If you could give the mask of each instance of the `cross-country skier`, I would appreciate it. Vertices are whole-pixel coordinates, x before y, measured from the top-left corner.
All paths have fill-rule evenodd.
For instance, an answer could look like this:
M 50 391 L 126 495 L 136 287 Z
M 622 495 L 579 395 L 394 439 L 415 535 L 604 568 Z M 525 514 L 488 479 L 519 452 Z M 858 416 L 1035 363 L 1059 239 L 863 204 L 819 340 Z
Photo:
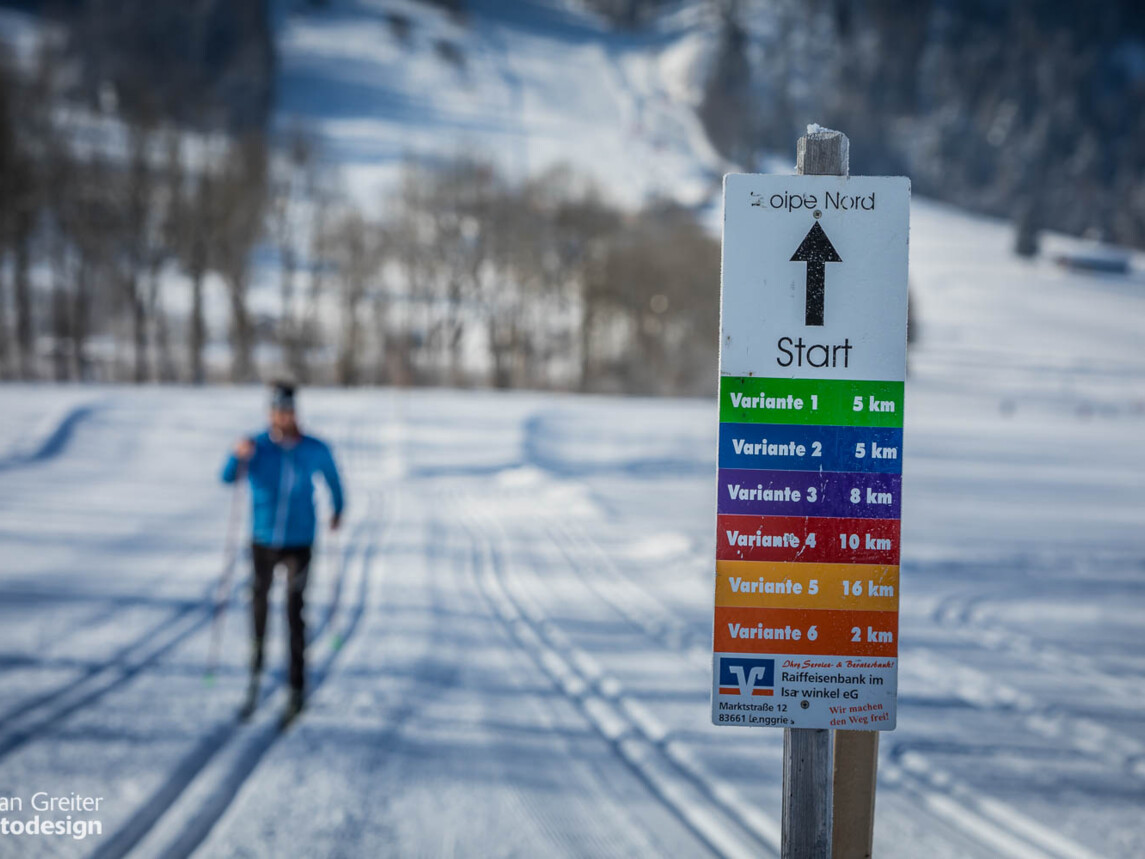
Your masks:
M 248 719 L 257 706 L 263 657 L 269 592 L 277 565 L 285 567 L 290 647 L 290 697 L 281 721 L 284 726 L 292 721 L 303 708 L 305 679 L 304 660 L 305 637 L 304 598 L 316 527 L 313 483 L 319 473 L 329 488 L 333 510 L 329 528 L 338 529 L 345 503 L 340 479 L 330 448 L 319 439 L 302 433 L 296 420 L 294 385 L 278 382 L 272 387 L 269 429 L 256 436 L 239 441 L 224 466 L 221 479 L 228 484 L 240 479 L 244 471 L 250 483 L 252 507 L 252 639 L 251 672 L 247 696 L 239 715 Z

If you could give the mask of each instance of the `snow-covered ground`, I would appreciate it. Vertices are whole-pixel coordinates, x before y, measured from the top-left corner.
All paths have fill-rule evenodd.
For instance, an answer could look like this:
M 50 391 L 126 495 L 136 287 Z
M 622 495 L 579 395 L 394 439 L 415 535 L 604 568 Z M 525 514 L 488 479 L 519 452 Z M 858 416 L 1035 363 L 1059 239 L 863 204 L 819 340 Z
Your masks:
M 242 588 L 225 614 L 223 663 L 212 685 L 203 678 L 231 495 L 215 476 L 226 446 L 259 423 L 263 394 L 252 390 L 5 387 L 0 394 L 0 631 L 0 798 L 42 791 L 102 796 L 102 838 L 4 838 L 0 854 L 24 856 L 419 855 L 772 855 L 780 831 L 781 731 L 712 727 L 708 721 L 716 412 L 714 403 L 440 391 L 305 391 L 302 402 L 308 426 L 334 441 L 350 487 L 351 513 L 342 537 L 325 537 L 310 595 L 312 698 L 307 715 L 285 736 L 273 729 L 282 694 L 281 646 L 264 708 L 249 726 L 235 723 L 247 656 Z M 1145 856 L 1145 348 L 1145 282 L 1074 274 L 1010 258 L 1008 229 L 921 201 L 913 207 L 912 275 L 922 327 L 907 398 L 899 730 L 882 736 L 875 854 L 890 857 Z M 285 637 L 277 611 L 271 641 Z

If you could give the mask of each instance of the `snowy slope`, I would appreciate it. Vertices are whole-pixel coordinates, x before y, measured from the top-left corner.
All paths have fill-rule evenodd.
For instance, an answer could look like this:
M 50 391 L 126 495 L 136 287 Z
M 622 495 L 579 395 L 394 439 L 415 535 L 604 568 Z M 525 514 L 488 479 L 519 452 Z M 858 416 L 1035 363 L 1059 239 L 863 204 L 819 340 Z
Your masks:
M 494 159 L 511 177 L 524 178 L 563 162 L 594 178 L 614 202 L 635 206 L 652 196 L 669 196 L 691 206 L 713 201 L 725 166 L 709 144 L 694 113 L 697 69 L 702 67 L 707 38 L 696 13 L 672 16 L 653 32 L 640 35 L 617 34 L 560 0 L 467 1 L 465 18 L 456 19 L 432 3 L 335 0 L 326 9 L 281 9 L 278 30 L 280 59 L 279 124 L 286 129 L 300 124 L 313 128 L 324 142 L 327 157 L 343 169 L 345 188 L 367 207 L 379 208 L 383 192 L 406 157 L 448 158 L 466 154 Z M 395 29 L 394 17 L 407 22 L 409 31 Z
M 0 797 L 47 788 L 104 796 L 103 838 L 5 840 L 2 855 L 132 855 L 727 856 L 775 854 L 780 806 L 780 731 L 714 728 L 707 722 L 716 411 L 713 403 L 430 391 L 307 391 L 302 402 L 309 425 L 333 440 L 348 477 L 352 512 L 341 540 L 326 537 L 310 593 L 312 700 L 307 716 L 285 737 L 272 730 L 283 676 L 275 674 L 260 716 L 248 727 L 234 723 L 247 652 L 241 594 L 226 614 L 224 663 L 212 687 L 202 677 L 230 497 L 214 473 L 230 439 L 258 423 L 262 395 L 252 390 L 93 389 L 90 410 L 49 454 L 0 468 Z M 912 273 L 923 333 L 908 382 L 899 730 L 882 736 L 876 855 L 894 857 L 1067 857 L 1144 855 L 1145 659 L 1145 349 L 1145 283 L 1071 274 L 1010 259 L 1008 229 L 920 201 L 913 206 Z M 77 391 L 15 386 L 2 392 L 6 408 L 25 417 L 0 425 L 0 449 L 19 447 L 28 428 L 71 413 Z M 282 625 L 273 628 L 271 666 L 282 666 Z

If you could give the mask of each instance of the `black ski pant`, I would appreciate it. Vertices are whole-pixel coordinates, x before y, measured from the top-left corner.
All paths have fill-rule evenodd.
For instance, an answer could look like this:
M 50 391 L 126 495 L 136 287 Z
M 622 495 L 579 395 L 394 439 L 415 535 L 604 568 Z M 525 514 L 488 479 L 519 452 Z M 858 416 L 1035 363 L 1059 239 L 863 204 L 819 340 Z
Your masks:
M 262 669 L 264 644 L 267 622 L 269 592 L 273 582 L 275 568 L 280 564 L 286 569 L 287 609 L 290 649 L 290 664 L 289 675 L 291 688 L 302 692 L 304 685 L 304 651 L 305 647 L 304 596 L 312 553 L 311 545 L 277 548 L 256 544 L 252 545 L 253 576 L 251 605 L 253 638 L 252 673 L 256 678 Z

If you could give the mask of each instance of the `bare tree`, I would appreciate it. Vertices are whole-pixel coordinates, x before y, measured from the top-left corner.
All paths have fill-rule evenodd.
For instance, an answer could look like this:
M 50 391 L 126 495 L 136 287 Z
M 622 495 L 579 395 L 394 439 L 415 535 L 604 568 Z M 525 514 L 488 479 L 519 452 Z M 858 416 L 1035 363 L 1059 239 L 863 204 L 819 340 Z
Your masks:
M 168 128 L 160 136 L 161 152 L 151 204 L 152 212 L 148 220 L 149 233 L 147 244 L 147 313 L 150 325 L 150 341 L 153 348 L 152 366 L 156 380 L 164 382 L 176 381 L 176 373 L 170 340 L 170 326 L 163 300 L 163 272 L 168 263 L 175 258 L 175 240 L 180 191 L 183 183 L 183 156 L 178 131 Z
M 57 82 L 53 62 L 55 46 L 49 38 L 40 43 L 32 76 L 25 80 L 15 68 L 8 67 L 4 73 L 7 82 L 4 87 L 9 106 L 7 111 L 11 137 L 5 167 L 3 202 L 5 214 L 7 244 L 12 257 L 12 295 L 15 320 L 16 376 L 30 380 L 35 375 L 34 326 L 34 297 L 31 279 L 37 225 L 44 204 L 43 193 L 45 165 L 41 156 L 53 134 L 50 110 Z
M 98 283 L 111 279 L 117 215 L 108 188 L 117 181 L 115 168 L 110 165 L 105 155 L 98 150 L 86 156 L 76 156 L 68 188 L 69 196 L 64 212 L 64 227 L 71 243 L 72 250 L 68 275 L 72 282 L 69 314 L 71 345 L 69 350 L 73 364 L 72 375 L 79 381 L 89 381 L 92 377 L 92 369 L 87 350 L 87 340 L 92 328 L 91 312 Z
M 275 160 L 271 169 L 270 230 L 278 253 L 281 309 L 278 326 L 278 338 L 284 362 L 291 373 L 298 379 L 306 375 L 304 351 L 304 321 L 299 321 L 296 303 L 297 283 L 301 253 L 305 251 L 307 231 L 314 228 L 313 220 L 317 181 L 315 144 L 312 138 L 300 129 L 295 129 L 288 138 L 284 157 Z
M 153 205 L 156 180 L 152 156 L 153 129 L 141 122 L 128 127 L 128 163 L 122 179 L 121 192 L 122 218 L 120 222 L 118 276 L 122 300 L 129 310 L 132 346 L 132 378 L 138 385 L 149 379 L 147 307 L 145 275 L 149 266 L 155 230 Z
M 221 229 L 221 174 L 227 151 L 218 139 L 204 136 L 191 139 L 192 148 L 182 145 L 178 156 L 181 168 L 173 178 L 175 191 L 171 221 L 171 244 L 178 264 L 191 283 L 191 304 L 188 322 L 187 355 L 191 383 L 201 386 L 207 378 L 203 355 L 207 339 L 204 296 L 205 280 L 214 262 L 212 249 Z
M 375 384 L 391 384 L 400 382 L 394 373 L 390 361 L 393 348 L 390 326 L 390 313 L 391 303 L 383 281 L 368 297 L 372 319 L 375 342 L 374 365 L 370 380 Z M 383 237 L 383 242 L 388 241 Z
M 62 382 L 68 379 L 74 366 L 69 355 L 69 347 L 75 343 L 72 339 L 71 299 L 73 255 L 71 239 L 68 228 L 70 220 L 68 212 L 74 201 L 74 191 L 70 188 L 76 179 L 71 156 L 66 147 L 62 135 L 53 133 L 47 136 L 45 147 L 40 156 L 44 167 L 44 194 L 43 242 L 50 271 L 50 319 L 52 338 L 52 373 L 54 380 Z
M 592 387 L 594 351 L 592 337 L 603 289 L 602 268 L 610 242 L 621 228 L 621 213 L 603 201 L 597 188 L 566 166 L 558 166 L 533 180 L 525 189 L 536 221 L 547 225 L 548 239 L 538 246 L 537 262 L 544 281 L 543 293 L 555 297 L 569 329 L 568 360 L 577 362 L 576 375 L 580 389 L 587 390 Z
M 380 271 L 383 261 L 382 234 L 376 225 L 368 221 L 354 207 L 347 207 L 334 222 L 329 243 L 330 254 L 337 272 L 340 325 L 336 371 L 336 379 L 339 385 L 355 385 L 360 383 L 361 322 L 362 305 L 370 286 Z
M 464 381 L 463 349 L 467 326 L 472 314 L 466 309 L 480 298 L 483 278 L 490 263 L 493 248 L 494 210 L 504 198 L 501 180 L 491 163 L 466 156 L 451 162 L 429 176 L 427 196 L 420 201 L 425 207 L 424 216 L 432 226 L 433 264 L 442 310 L 435 319 L 430 339 L 433 346 L 445 354 L 448 384 L 459 385 Z
M 32 292 L 30 278 L 31 254 L 30 248 L 34 224 L 34 213 L 29 191 L 28 196 L 20 195 L 14 199 L 14 213 L 11 238 L 14 250 L 13 275 L 13 293 L 16 331 L 15 336 L 17 351 L 17 374 L 20 379 L 28 380 L 34 378 L 34 358 Z
M 297 347 L 297 366 L 290 369 L 301 382 L 310 382 L 314 375 L 310 354 L 322 342 L 321 305 L 327 291 L 331 264 L 330 259 L 331 223 L 334 216 L 334 197 L 326 182 L 316 182 L 310 193 L 311 216 L 308 220 L 307 234 L 304 238 L 307 251 L 307 268 L 308 276 L 305 306 L 295 331 Z
M 428 167 L 408 159 L 403 167 L 398 190 L 389 202 L 387 228 L 398 270 L 398 277 L 405 300 L 404 328 L 398 353 L 401 365 L 393 370 L 405 383 L 429 381 L 429 369 L 425 354 L 428 335 L 433 323 L 435 291 L 434 262 L 436 251 L 432 242 L 432 224 L 426 212 L 430 206 L 428 188 L 433 175 Z
M 18 195 L 18 184 L 21 178 L 20 167 L 20 153 L 17 140 L 17 108 L 16 77 L 5 58 L 0 57 L 0 264 L 5 261 L 13 245 L 16 209 L 14 202 Z M 9 332 L 8 307 L 9 302 L 3 270 L 6 266 L 0 265 L 0 380 L 11 376 L 11 338 Z
M 524 291 L 529 287 L 528 266 L 522 250 L 528 245 L 531 228 L 535 226 L 516 194 L 506 193 L 491 208 L 489 218 L 494 274 L 484 285 L 484 308 L 487 343 L 492 365 L 492 385 L 500 390 L 512 387 L 522 376 L 522 354 Z
M 216 191 L 218 206 L 218 231 L 213 240 L 215 264 L 227 287 L 231 316 L 230 336 L 232 355 L 231 377 L 233 381 L 253 381 L 257 375 L 253 359 L 254 329 L 247 304 L 247 295 L 250 283 L 250 256 L 262 234 L 267 192 L 267 151 L 265 138 L 256 132 L 228 145 Z
M 598 311 L 612 317 L 613 331 L 623 331 L 612 367 L 622 390 L 631 393 L 666 394 L 707 390 L 716 374 L 716 345 L 718 341 L 718 286 L 719 252 L 717 243 L 703 231 L 691 213 L 669 202 L 654 203 L 629 220 L 609 248 L 602 269 L 597 299 Z

